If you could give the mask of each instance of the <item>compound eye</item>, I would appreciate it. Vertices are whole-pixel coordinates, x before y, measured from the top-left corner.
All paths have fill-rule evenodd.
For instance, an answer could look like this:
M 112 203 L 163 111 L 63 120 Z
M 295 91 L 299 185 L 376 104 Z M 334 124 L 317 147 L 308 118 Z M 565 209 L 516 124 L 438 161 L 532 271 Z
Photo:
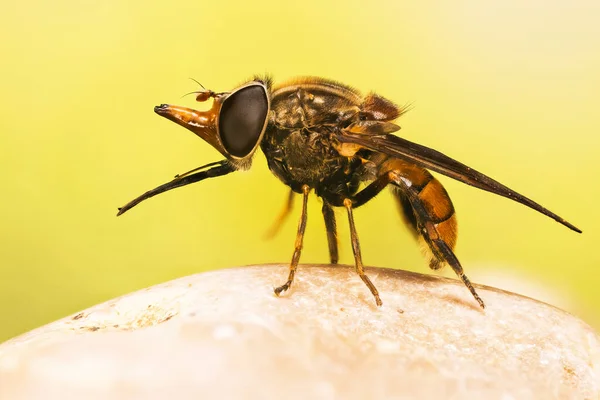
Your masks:
M 242 88 L 234 92 L 224 100 L 220 111 L 218 128 L 221 141 L 226 151 L 230 154 L 237 157 L 245 157 L 254 149 L 263 131 L 268 111 L 268 99 L 265 87 L 259 84 L 254 84 Z

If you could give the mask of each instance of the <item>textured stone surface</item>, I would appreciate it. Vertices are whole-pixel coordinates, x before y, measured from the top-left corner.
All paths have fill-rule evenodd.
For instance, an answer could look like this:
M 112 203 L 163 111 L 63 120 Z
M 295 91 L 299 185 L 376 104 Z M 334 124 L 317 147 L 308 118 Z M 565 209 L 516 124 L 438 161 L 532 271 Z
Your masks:
M 552 306 L 493 288 L 477 287 L 488 308 L 481 310 L 463 285 L 458 281 L 394 270 L 369 268 L 367 272 L 380 291 L 384 306 L 377 308 L 370 293 L 350 267 L 301 266 L 293 289 L 278 299 L 271 289 L 285 280 L 288 266 L 276 265 L 228 269 L 186 277 L 114 299 L 0 344 L 0 399 L 74 398 L 97 399 L 189 399 L 208 398 L 293 399 L 297 398 L 498 399 L 597 399 L 600 395 L 600 338 L 590 327 L 577 318 Z

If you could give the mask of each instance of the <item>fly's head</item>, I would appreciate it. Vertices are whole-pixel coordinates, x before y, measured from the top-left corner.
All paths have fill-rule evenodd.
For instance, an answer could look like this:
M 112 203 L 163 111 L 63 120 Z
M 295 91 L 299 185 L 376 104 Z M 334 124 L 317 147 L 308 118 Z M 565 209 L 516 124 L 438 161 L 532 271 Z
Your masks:
M 212 107 L 206 111 L 200 111 L 185 107 L 166 104 L 162 104 L 153 108 L 156 113 L 188 129 L 203 139 L 216 149 L 230 161 L 241 168 L 246 168 L 250 166 L 252 157 L 261 141 L 267 126 L 270 107 L 270 99 L 268 83 L 257 79 L 244 84 L 230 92 L 216 93 L 210 90 L 204 90 L 196 92 L 198 101 L 202 102 L 213 99 Z

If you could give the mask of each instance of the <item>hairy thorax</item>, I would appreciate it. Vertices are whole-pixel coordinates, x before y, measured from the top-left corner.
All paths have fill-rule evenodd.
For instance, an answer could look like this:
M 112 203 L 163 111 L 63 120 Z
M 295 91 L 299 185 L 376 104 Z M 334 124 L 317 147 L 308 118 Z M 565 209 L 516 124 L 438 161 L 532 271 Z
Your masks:
M 274 157 L 270 163 L 273 171 L 282 181 L 296 190 L 299 185 L 305 184 L 312 188 L 319 189 L 325 185 L 334 176 L 338 177 L 347 170 L 350 162 L 348 157 L 341 156 L 333 146 L 326 128 L 322 126 L 319 130 L 306 128 L 296 129 L 274 128 L 269 136 L 273 145 L 269 150 Z
M 342 155 L 336 147 L 336 143 L 332 140 L 331 133 L 344 127 L 353 119 L 357 117 L 359 110 L 360 98 L 347 89 L 335 87 L 326 82 L 313 83 L 307 82 L 294 82 L 284 85 L 273 92 L 269 124 L 265 133 L 261 146 L 267 157 L 271 171 L 281 180 L 295 191 L 301 192 L 301 187 L 305 184 L 319 192 L 346 192 L 345 185 L 353 179 L 355 162 L 352 156 Z

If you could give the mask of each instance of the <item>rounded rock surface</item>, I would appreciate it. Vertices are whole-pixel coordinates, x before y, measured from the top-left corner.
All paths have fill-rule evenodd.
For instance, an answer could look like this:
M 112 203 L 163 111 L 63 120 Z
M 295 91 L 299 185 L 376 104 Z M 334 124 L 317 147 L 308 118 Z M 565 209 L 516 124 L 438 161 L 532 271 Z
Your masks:
M 278 299 L 272 289 L 287 278 L 287 265 L 264 265 L 221 270 L 189 276 L 119 297 L 0 344 L 0 399 L 118 399 L 211 398 L 280 399 L 329 398 L 358 399 L 372 398 L 399 399 L 596 399 L 600 397 L 600 338 L 587 324 L 564 311 L 531 299 L 497 289 L 475 285 L 487 308 L 481 309 L 460 281 L 397 270 L 367 268 L 367 273 L 380 292 L 384 306 L 376 308 L 374 298 L 350 266 L 300 265 L 293 288 Z

